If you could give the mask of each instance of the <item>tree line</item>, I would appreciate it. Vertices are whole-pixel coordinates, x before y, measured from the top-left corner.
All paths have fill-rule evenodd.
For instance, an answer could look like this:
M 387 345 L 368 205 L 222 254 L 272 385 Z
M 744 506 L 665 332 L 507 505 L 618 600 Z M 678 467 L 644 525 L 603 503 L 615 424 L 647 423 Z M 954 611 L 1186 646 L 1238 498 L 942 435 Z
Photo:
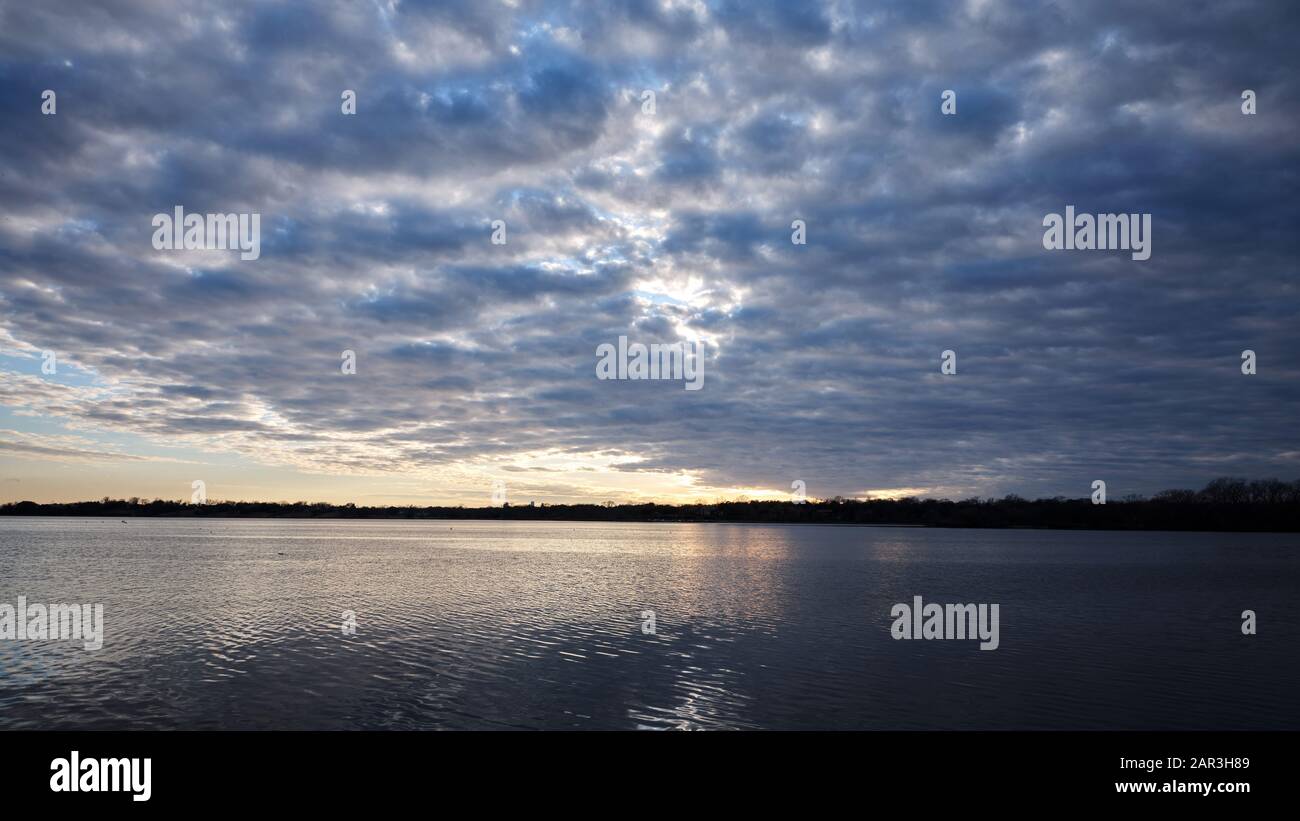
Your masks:
M 437 506 L 358 506 L 351 504 L 214 501 L 201 505 L 172 500 L 129 498 L 67 503 L 12 502 L 0 506 L 0 515 L 118 517 L 346 518 L 351 519 L 470 519 L 647 522 L 735 522 L 928 526 L 932 527 L 1243 531 L 1300 532 L 1300 482 L 1219 478 L 1199 490 L 1166 490 L 1151 497 L 1129 496 L 1100 505 L 1088 499 L 1051 498 L 1030 500 L 1014 495 L 957 500 L 916 498 L 886 499 L 848 499 L 840 497 L 796 503 L 792 501 L 726 501 L 704 504 L 553 504 L 491 507 Z

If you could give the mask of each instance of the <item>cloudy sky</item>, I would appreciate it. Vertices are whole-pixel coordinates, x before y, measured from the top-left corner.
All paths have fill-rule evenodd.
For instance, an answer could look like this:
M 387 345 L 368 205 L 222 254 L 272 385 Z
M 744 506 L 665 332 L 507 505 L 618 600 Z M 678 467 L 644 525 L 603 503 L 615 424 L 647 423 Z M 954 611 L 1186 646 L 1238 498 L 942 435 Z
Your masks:
M 0 501 L 138 496 L 189 499 L 195 478 L 217 499 L 489 504 L 493 481 L 504 481 L 512 502 L 785 498 L 798 478 L 812 495 L 1086 495 L 1099 477 L 1114 496 L 1198 485 L 1218 475 L 1300 478 L 1300 292 L 1297 287 L 1300 90 L 1300 5 L 1284 2 L 1013 2 L 460 2 L 80 2 L 0 0 Z M 675 381 L 598 381 L 596 348 L 623 335 L 635 343 L 698 341 L 706 348 L 702 391 Z M 1043 249 L 1043 218 L 1070 205 L 1085 213 L 1150 213 L 1153 255 Z M 180 206 L 188 212 L 260 213 L 261 257 L 250 261 L 229 250 L 155 250 L 153 216 Z M 957 374 L 940 374 L 942 351 L 956 351 Z M 1242 350 L 1256 351 L 1258 373 L 1241 373 Z M 793 220 L 806 222 L 807 244 L 791 243 Z M 1256 92 L 1257 114 L 1242 114 L 1244 89 Z M 356 352 L 356 374 L 342 374 L 342 351 Z M 491 243 L 493 220 L 506 223 L 506 244 Z M 956 114 L 940 112 L 946 89 L 956 91 Z M 347 89 L 356 91 L 356 115 L 341 112 Z M 55 91 L 55 113 L 42 113 L 44 90 Z

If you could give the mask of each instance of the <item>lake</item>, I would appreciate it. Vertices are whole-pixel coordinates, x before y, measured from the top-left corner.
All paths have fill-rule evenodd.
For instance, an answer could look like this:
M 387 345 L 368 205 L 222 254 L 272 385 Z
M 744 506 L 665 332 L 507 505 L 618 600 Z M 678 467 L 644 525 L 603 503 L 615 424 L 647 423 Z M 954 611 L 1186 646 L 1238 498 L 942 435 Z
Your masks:
M 765 728 L 798 729 L 1300 729 L 1300 536 L 1289 534 L 1140 533 L 749 525 L 435 521 L 4 518 L 0 518 L 0 602 L 103 604 L 103 648 L 89 651 L 78 641 L 0 639 L 0 729 L 508 729 Z M 920 596 L 927 603 L 997 603 L 1000 614 L 998 648 L 982 651 L 978 640 L 895 640 L 890 608 Z M 1257 613 L 1257 635 L 1242 635 L 1242 611 Z M 354 613 L 355 631 L 344 634 L 345 610 Z

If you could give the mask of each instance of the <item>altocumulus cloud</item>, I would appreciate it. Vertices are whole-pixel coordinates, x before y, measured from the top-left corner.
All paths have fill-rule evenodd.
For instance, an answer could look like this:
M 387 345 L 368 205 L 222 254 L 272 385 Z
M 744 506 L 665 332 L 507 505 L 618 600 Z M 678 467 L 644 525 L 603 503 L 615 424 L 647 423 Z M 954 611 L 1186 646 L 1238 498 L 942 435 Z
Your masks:
M 676 493 L 783 492 L 799 477 L 820 497 L 902 487 L 937 494 L 1085 495 L 1092 478 L 1106 477 L 1114 494 L 1197 484 L 1218 474 L 1299 476 L 1293 417 L 1300 369 L 1297 276 L 1298 8 L 1280 3 L 936 2 L 289 3 L 118 2 L 104 8 L 54 1 L 0 4 L 0 287 L 6 428 L 36 417 L 59 422 L 72 438 L 43 441 L 31 431 L 9 430 L 4 451 L 31 459 L 130 459 L 95 442 L 120 433 L 214 450 L 307 473 L 428 477 L 431 488 L 505 472 L 557 499 L 637 496 L 639 480 L 672 478 Z M 622 334 L 647 342 L 706 339 L 705 387 L 594 380 L 595 347 Z M 1124 254 L 1044 252 L 1041 218 L 1070 204 L 1082 211 L 1152 213 L 1155 253 L 1141 264 Z M 261 213 L 262 256 L 153 250 L 150 218 L 181 204 L 190 212 Z M 54 349 L 95 377 L 92 384 L 56 384 L 19 365 Z M 1239 353 L 1256 350 L 1260 373 L 1242 377 Z M 938 373 L 942 350 L 958 352 L 958 375 Z M 342 350 L 357 352 L 356 376 L 338 374 Z M 340 114 L 342 90 L 357 91 L 357 115 Z M 57 114 L 39 113 L 42 90 L 57 91 Z M 1256 90 L 1258 114 L 1242 115 L 1239 94 Z M 944 89 L 957 91 L 957 115 L 939 113 Z M 806 221 L 807 245 L 789 242 L 793 219 Z M 491 222 L 506 222 L 508 243 L 490 244 Z M 655 113 L 642 112 L 642 91 L 655 91 Z

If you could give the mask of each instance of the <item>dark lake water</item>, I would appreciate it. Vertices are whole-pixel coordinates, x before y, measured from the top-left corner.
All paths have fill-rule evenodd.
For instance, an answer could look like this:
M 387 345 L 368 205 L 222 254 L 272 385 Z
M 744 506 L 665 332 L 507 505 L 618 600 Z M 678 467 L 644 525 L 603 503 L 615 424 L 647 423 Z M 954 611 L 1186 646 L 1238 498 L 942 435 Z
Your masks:
M 555 523 L 0 518 L 0 603 L 100 603 L 104 608 L 103 647 L 88 651 L 77 641 L 0 641 L 0 729 L 764 728 L 805 729 L 1007 728 L 1300 729 L 1300 538 L 1295 535 L 1065 532 L 735 525 Z M 985 652 L 970 640 L 893 640 L 890 610 L 920 595 L 925 602 L 999 604 L 999 647 Z M 1242 610 L 1257 612 L 1258 635 L 1242 635 Z M 355 635 L 342 632 L 343 611 L 355 612 Z M 654 611 L 654 634 L 644 633 L 643 611 Z

